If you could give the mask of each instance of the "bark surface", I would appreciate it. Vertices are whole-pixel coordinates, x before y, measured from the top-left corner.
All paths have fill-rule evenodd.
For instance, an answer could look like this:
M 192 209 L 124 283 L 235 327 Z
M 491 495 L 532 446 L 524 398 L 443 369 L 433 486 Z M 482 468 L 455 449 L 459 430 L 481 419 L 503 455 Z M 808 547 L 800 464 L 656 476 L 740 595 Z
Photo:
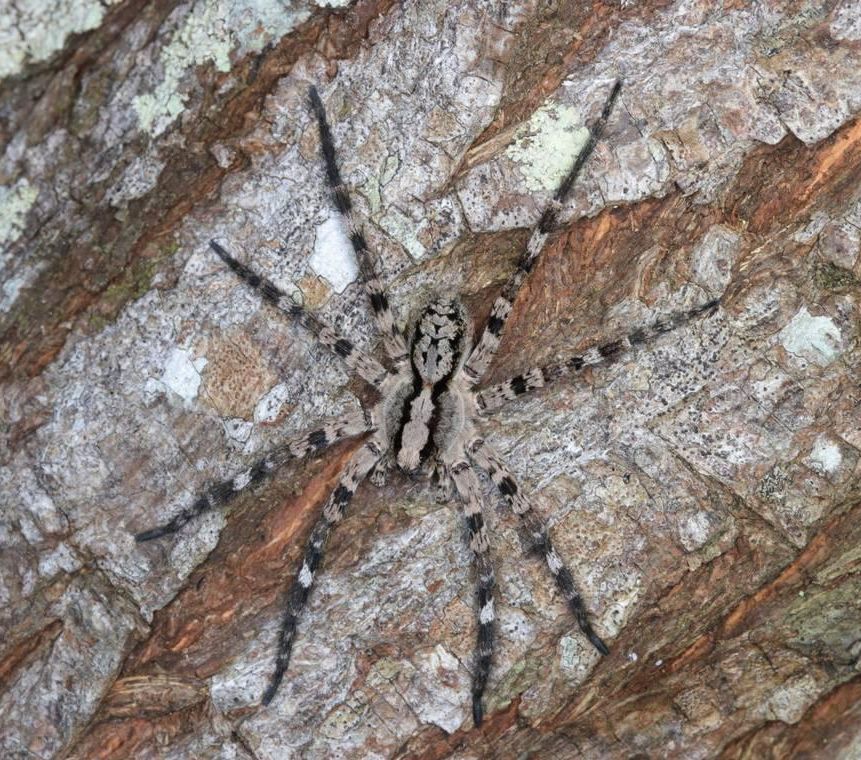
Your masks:
M 63 0 L 55 9 L 0 9 L 0 409 L 0 754 L 16 758 L 406 758 L 853 757 L 861 748 L 861 3 L 839 2 L 391 2 Z M 341 444 L 317 462 L 289 466 L 224 512 L 205 515 L 172 538 L 137 546 L 133 534 L 167 519 L 210 483 L 241 471 L 281 439 L 325 416 L 356 409 L 365 391 L 311 338 L 246 292 L 207 247 L 215 238 L 370 351 L 378 345 L 346 240 L 329 207 L 306 90 L 316 83 L 329 113 L 345 178 L 402 321 L 435 291 L 461 292 L 479 326 L 617 75 L 625 82 L 619 106 L 516 305 L 488 383 L 580 351 L 661 316 L 720 296 L 720 310 L 604 368 L 509 404 L 485 422 L 486 435 L 545 514 L 611 655 L 602 659 L 585 641 L 539 560 L 524 555 L 514 516 L 499 505 L 488 514 L 498 586 L 499 641 L 481 729 L 472 728 L 470 700 L 475 594 L 460 507 L 435 503 L 432 486 L 393 475 L 382 489 L 364 484 L 332 537 L 281 689 L 269 708 L 260 707 L 286 593 L 310 527 L 357 441 Z

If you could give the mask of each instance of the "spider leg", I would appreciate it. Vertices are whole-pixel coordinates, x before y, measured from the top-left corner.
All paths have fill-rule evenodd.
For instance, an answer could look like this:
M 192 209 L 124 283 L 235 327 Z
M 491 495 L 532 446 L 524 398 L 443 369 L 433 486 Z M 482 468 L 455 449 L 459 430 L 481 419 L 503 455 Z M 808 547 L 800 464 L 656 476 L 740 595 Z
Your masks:
M 435 498 L 438 503 L 446 503 L 450 502 L 454 495 L 455 488 L 451 475 L 450 468 L 438 458 L 434 463 L 431 475 L 431 480 L 436 488 L 436 493 Z
M 377 360 L 356 348 L 351 341 L 340 336 L 320 319 L 296 303 L 273 283 L 230 255 L 220 244 L 213 240 L 209 245 L 236 275 L 249 286 L 260 293 L 264 300 L 295 319 L 313 334 L 319 342 L 332 350 L 343 359 L 349 368 L 353 370 L 364 380 L 378 390 L 389 373 Z
M 495 615 L 493 595 L 495 580 L 493 567 L 491 562 L 489 541 L 483 517 L 482 498 L 479 480 L 472 466 L 464 459 L 451 464 L 449 470 L 456 489 L 462 501 L 470 535 L 469 539 L 477 574 L 478 618 L 478 628 L 472 690 L 473 716 L 475 726 L 479 726 L 483 719 L 482 697 L 488 680 L 493 656 Z
M 390 452 L 387 451 L 375 465 L 369 476 L 370 482 L 376 487 L 381 488 L 385 486 L 388 481 L 389 470 L 393 467 L 394 460 Z
M 719 298 L 689 310 L 672 313 L 646 326 L 641 327 L 616 340 L 596 346 L 579 355 L 570 357 L 562 361 L 531 369 L 502 382 L 479 391 L 476 396 L 479 407 L 485 412 L 497 410 L 507 402 L 533 390 L 541 388 L 578 372 L 586 367 L 612 363 L 641 344 L 649 342 L 670 331 L 679 328 L 699 315 L 715 313 L 720 304 Z
M 372 438 L 356 451 L 346 466 L 335 489 L 328 498 L 308 540 L 301 565 L 289 591 L 288 600 L 282 621 L 274 670 L 261 700 L 263 705 L 268 705 L 274 697 L 287 669 L 295 637 L 297 622 L 306 604 L 316 571 L 322 560 L 326 541 L 334 525 L 341 520 L 358 486 L 372 469 L 384 452 Z
M 231 478 L 210 486 L 188 507 L 164 524 L 136 534 L 134 539 L 139 543 L 159 538 L 177 532 L 192 519 L 210 510 L 226 504 L 247 488 L 256 484 L 291 459 L 300 459 L 320 454 L 336 442 L 368 432 L 374 427 L 372 418 L 363 412 L 357 412 L 341 417 L 323 421 L 311 431 L 295 435 L 257 461 L 249 468 Z
M 621 89 L 621 81 L 617 79 L 600 116 L 590 129 L 589 137 L 568 173 L 562 181 L 531 234 L 525 250 L 521 256 L 516 268 L 493 305 L 490 316 L 481 336 L 464 367 L 464 376 L 471 385 L 476 384 L 486 372 L 498 348 L 506 322 L 518 293 L 526 277 L 532 269 L 550 233 L 555 225 L 565 199 L 579 174 L 600 138 Z
M 405 362 L 407 355 L 407 349 L 404 337 L 397 325 L 385 291 L 376 274 L 374 263 L 363 233 L 357 225 L 352 209 L 352 202 L 342 180 L 337 162 L 335 146 L 322 102 L 316 88 L 312 86 L 309 91 L 310 102 L 318 123 L 322 153 L 326 169 L 326 174 L 335 207 L 344 219 L 358 262 L 365 292 L 369 299 L 376 322 L 382 336 L 387 355 L 397 364 Z
M 581 631 L 602 655 L 609 655 L 609 650 L 606 645 L 593 629 L 581 597 L 577 591 L 570 571 L 561 559 L 551 541 L 546 524 L 536 513 L 523 495 L 513 476 L 497 453 L 483 439 L 477 438 L 472 441 L 467 448 L 468 455 L 478 466 L 489 474 L 494 483 L 520 519 L 523 526 L 533 544 L 534 549 L 542 555 L 554 580 L 575 616 Z

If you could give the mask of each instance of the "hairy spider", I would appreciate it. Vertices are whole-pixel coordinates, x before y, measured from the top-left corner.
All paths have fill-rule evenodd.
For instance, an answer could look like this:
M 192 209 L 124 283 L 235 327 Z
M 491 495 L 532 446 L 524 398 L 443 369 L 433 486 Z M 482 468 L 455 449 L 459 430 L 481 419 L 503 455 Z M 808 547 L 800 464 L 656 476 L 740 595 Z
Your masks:
M 345 220 L 388 361 L 388 366 L 360 350 L 262 276 L 230 255 L 217 241 L 209 244 L 225 264 L 269 303 L 301 323 L 379 393 L 376 405 L 362 412 L 323 421 L 311 431 L 290 438 L 246 470 L 205 490 L 191 506 L 162 525 L 135 535 L 142 543 L 177 531 L 196 516 L 224 504 L 277 469 L 287 460 L 319 454 L 338 441 L 364 435 L 368 437 L 348 461 L 310 534 L 304 556 L 291 587 L 281 627 L 274 671 L 262 698 L 263 705 L 271 702 L 288 667 L 298 619 L 306 604 L 330 531 L 341 520 L 360 483 L 368 476 L 379 486 L 393 464 L 408 475 L 432 474 L 444 493 L 457 493 L 463 505 L 477 576 L 477 641 L 473 668 L 472 703 L 474 723 L 479 726 L 483 717 L 482 697 L 490 671 L 494 648 L 494 571 L 483 513 L 484 497 L 476 469 L 485 471 L 518 517 L 531 545 L 542 558 L 585 635 L 602 655 L 610 651 L 594 630 L 571 573 L 553 546 L 548 530 L 504 462 L 480 434 L 479 420 L 510 400 L 591 366 L 612 362 L 627 351 L 718 307 L 716 299 L 686 312 L 678 312 L 583 353 L 543 367 L 536 367 L 496 385 L 479 387 L 497 350 L 513 303 L 555 225 L 565 199 L 601 135 L 621 90 L 621 82 L 616 80 L 584 146 L 534 228 L 516 268 L 495 301 L 488 320 L 474 344 L 470 317 L 459 298 L 439 295 L 422 312 L 406 334 L 400 329 L 379 279 L 364 236 L 353 215 L 352 204 L 339 172 L 332 136 L 318 91 L 310 87 L 310 104 L 318 122 L 322 155 L 334 205 Z

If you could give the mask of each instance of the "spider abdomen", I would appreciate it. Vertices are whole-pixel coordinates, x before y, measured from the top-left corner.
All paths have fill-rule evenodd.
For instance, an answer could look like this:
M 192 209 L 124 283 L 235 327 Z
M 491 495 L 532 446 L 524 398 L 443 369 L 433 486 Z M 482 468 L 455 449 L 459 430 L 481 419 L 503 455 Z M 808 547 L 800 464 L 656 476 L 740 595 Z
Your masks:
M 437 432 L 444 418 L 441 399 L 448 392 L 451 380 L 462 365 L 469 343 L 468 317 L 465 309 L 459 300 L 441 297 L 432 301 L 422 312 L 416 321 L 410 344 L 410 368 L 413 378 L 413 392 L 404 402 L 402 422 L 396 441 L 396 461 L 401 470 L 415 475 L 438 447 Z

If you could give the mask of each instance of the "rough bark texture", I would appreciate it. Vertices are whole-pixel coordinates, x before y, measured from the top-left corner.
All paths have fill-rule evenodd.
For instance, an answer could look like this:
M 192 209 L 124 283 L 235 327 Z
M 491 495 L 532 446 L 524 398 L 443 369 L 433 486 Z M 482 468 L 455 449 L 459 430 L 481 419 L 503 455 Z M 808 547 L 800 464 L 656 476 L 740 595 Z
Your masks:
M 0 460 L 0 752 L 5 757 L 194 758 L 849 757 L 861 755 L 861 347 L 861 3 L 839 2 L 377 2 L 63 1 L 54 8 L 0 10 L 0 141 L 0 370 L 4 424 Z M 269 709 L 257 704 L 271 666 L 281 604 L 310 525 L 355 443 L 344 443 L 319 462 L 289 468 L 224 514 L 207 515 L 170 540 L 136 546 L 131 535 L 185 506 L 206 483 L 240 470 L 290 431 L 355 405 L 362 391 L 324 351 L 240 287 L 205 245 L 216 237 L 370 349 L 376 342 L 344 239 L 331 222 L 306 95 L 317 82 L 334 125 L 343 167 L 402 319 L 433 289 L 460 290 L 480 322 L 614 76 L 625 78 L 622 103 L 516 308 L 491 381 L 617 335 L 642 320 L 722 295 L 720 313 L 666 337 L 616 365 L 505 408 L 486 423 L 487 434 L 546 514 L 612 655 L 602 659 L 584 642 L 539 562 L 523 557 L 512 516 L 501 508 L 490 515 L 499 585 L 500 640 L 481 730 L 471 726 L 469 700 L 475 597 L 459 508 L 436 504 L 429 486 L 393 477 L 382 490 L 363 486 L 331 543 L 284 684 Z

